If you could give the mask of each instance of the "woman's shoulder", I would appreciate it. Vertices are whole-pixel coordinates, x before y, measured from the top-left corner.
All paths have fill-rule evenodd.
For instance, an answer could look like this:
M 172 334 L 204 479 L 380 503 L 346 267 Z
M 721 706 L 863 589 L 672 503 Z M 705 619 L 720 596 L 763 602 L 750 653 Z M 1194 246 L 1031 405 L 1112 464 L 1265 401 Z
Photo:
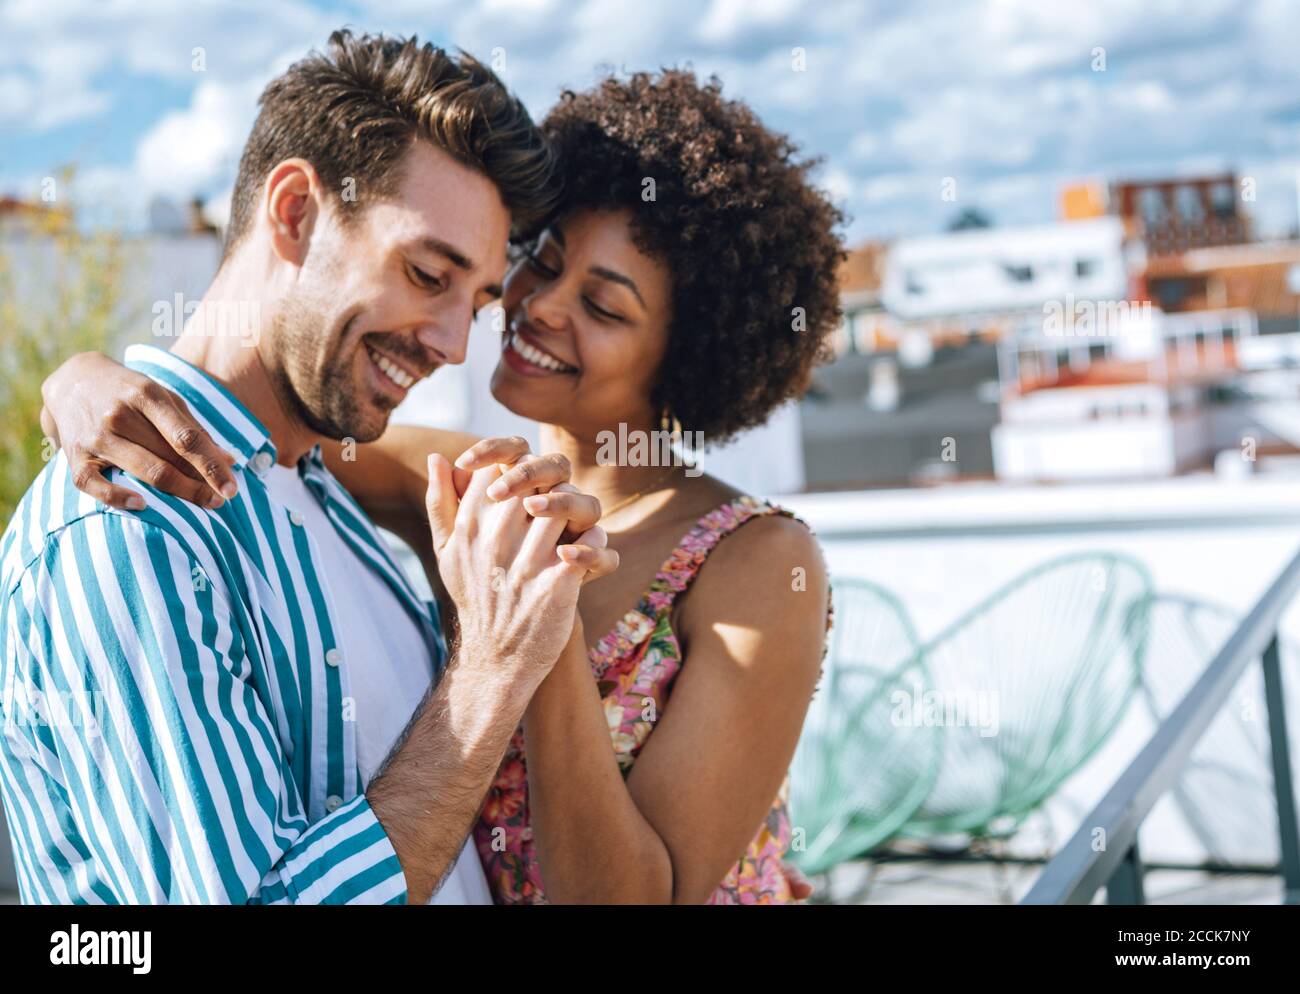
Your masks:
M 797 553 L 817 550 L 819 546 L 808 525 L 792 512 L 775 502 L 753 496 L 713 477 L 705 475 L 699 478 L 700 491 L 697 497 L 697 506 L 709 509 L 700 517 L 700 524 L 707 529 L 727 531 L 729 541 L 718 544 L 718 555 L 725 546 L 735 553 L 742 553 L 757 544 L 771 552 L 787 551 Z
M 706 530 L 735 530 L 737 535 L 754 527 L 756 533 L 796 536 L 802 534 L 811 540 L 811 530 L 794 513 L 774 502 L 751 495 L 715 477 L 704 474 L 694 480 L 693 492 L 688 497 L 696 525 Z M 775 523 L 759 525 L 757 518 Z M 746 529 L 740 529 L 738 524 L 746 524 Z
M 820 546 L 810 527 L 792 512 L 775 503 L 741 494 L 730 502 L 725 516 L 734 522 L 734 532 L 719 544 L 711 559 L 716 574 L 743 573 L 757 565 L 794 561 L 821 560 Z
M 716 602 L 761 604 L 761 611 L 776 610 L 774 621 L 788 620 L 788 612 L 823 611 L 819 597 L 789 597 L 784 595 L 822 591 L 829 581 L 820 545 L 808 525 L 782 506 L 734 490 L 703 519 L 700 533 L 713 539 L 706 561 L 700 567 L 692 597 L 684 605 L 683 623 L 689 623 L 690 616 L 701 617 Z

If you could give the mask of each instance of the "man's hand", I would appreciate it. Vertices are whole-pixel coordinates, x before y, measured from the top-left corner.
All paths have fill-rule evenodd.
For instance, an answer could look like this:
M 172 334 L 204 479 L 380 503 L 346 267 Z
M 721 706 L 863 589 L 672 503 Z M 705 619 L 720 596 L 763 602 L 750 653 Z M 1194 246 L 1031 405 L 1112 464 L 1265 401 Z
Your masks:
M 600 514 L 598 502 L 567 484 L 568 466 L 563 456 L 525 457 L 512 440 L 489 440 L 476 446 L 478 456 L 457 461 L 481 466 L 459 487 L 450 463 L 440 455 L 429 456 L 427 508 L 440 576 L 456 607 L 462 643 L 476 645 L 499 665 L 514 664 L 532 680 L 540 680 L 553 665 L 571 632 L 581 582 L 614 571 L 618 554 L 606 548 L 606 534 L 595 524 Z M 523 492 L 541 487 L 553 488 L 535 514 L 525 507 Z M 566 531 L 577 532 L 575 543 L 558 544 Z M 499 461 L 513 457 L 514 463 L 503 475 Z
M 530 480 L 565 498 L 534 516 L 524 508 L 522 495 L 494 501 L 486 492 L 503 477 L 501 464 L 489 456 L 482 468 L 455 470 L 447 459 L 437 453 L 428 457 L 427 513 L 441 581 L 456 606 L 459 632 L 454 659 L 413 722 L 409 734 L 368 787 L 366 795 L 394 846 L 407 880 L 409 902 L 424 903 L 451 866 L 531 697 L 555 664 L 574 630 L 579 586 L 586 579 L 608 573 L 617 567 L 617 554 L 606 548 L 605 533 L 595 524 L 600 512 L 598 503 L 567 485 L 567 462 L 540 457 Z M 512 444 L 486 450 L 514 466 L 529 457 Z M 576 544 L 557 545 L 568 526 L 580 530 Z

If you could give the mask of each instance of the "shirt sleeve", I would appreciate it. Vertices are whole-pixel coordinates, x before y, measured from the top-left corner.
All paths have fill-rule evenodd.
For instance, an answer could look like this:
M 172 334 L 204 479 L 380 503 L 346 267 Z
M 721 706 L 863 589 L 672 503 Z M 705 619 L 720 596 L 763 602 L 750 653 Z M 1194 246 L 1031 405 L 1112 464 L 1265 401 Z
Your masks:
M 0 772 L 23 876 L 37 899 L 137 903 L 406 903 L 406 881 L 393 847 L 363 793 L 309 824 L 291 767 L 258 685 L 267 678 L 255 661 L 257 635 L 214 569 L 206 570 L 168 528 L 125 514 L 97 513 L 78 520 L 53 537 L 5 602 L 0 627 L 7 630 L 4 736 L 0 745 Z

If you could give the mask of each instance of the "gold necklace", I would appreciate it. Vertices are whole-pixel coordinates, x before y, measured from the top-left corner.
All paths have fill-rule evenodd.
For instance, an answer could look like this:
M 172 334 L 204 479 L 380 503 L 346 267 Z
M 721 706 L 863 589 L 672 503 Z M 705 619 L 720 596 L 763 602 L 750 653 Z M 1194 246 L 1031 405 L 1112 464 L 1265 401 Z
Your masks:
M 611 506 L 602 510 L 602 519 L 627 506 L 639 498 L 645 495 L 656 487 L 669 476 L 675 467 L 669 466 L 666 470 L 654 479 L 648 486 Z

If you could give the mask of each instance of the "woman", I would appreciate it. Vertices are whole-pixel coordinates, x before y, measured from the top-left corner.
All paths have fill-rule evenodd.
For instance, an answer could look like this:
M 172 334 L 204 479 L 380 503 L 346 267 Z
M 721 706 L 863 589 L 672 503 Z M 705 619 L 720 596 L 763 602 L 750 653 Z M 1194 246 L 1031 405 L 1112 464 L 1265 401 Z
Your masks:
M 543 124 L 565 162 L 565 196 L 552 222 L 524 251 L 505 282 L 502 356 L 491 381 L 492 394 L 512 411 L 540 422 L 544 449 L 569 456 L 573 484 L 602 500 L 603 524 L 622 567 L 583 588 L 575 636 L 529 706 L 486 801 L 474 838 L 498 903 L 585 902 L 785 903 L 793 899 L 780 859 L 792 843 L 784 779 L 823 658 L 829 603 L 828 582 L 816 541 L 789 513 L 685 467 L 610 459 L 606 431 L 631 437 L 677 424 L 716 443 L 765 421 L 775 408 L 801 393 L 838 313 L 834 274 L 841 250 L 834 229 L 841 217 L 812 186 L 788 139 L 765 129 L 744 105 L 723 99 L 717 82 L 700 85 L 688 71 L 607 80 L 583 94 L 567 93 Z M 172 436 L 185 411 L 136 410 L 134 428 L 102 439 L 100 411 L 125 409 L 138 377 L 101 356 L 79 356 L 46 382 L 47 430 L 60 437 L 89 493 L 121 506 L 129 491 L 113 488 L 92 470 L 111 463 L 150 481 L 153 453 L 190 472 L 184 486 L 200 489 L 199 477 L 145 420 Z M 350 461 L 336 448 L 326 454 L 330 467 L 376 520 L 423 551 L 431 548 L 424 506 L 427 454 L 433 449 L 454 460 L 474 439 L 455 433 L 395 427 Z

